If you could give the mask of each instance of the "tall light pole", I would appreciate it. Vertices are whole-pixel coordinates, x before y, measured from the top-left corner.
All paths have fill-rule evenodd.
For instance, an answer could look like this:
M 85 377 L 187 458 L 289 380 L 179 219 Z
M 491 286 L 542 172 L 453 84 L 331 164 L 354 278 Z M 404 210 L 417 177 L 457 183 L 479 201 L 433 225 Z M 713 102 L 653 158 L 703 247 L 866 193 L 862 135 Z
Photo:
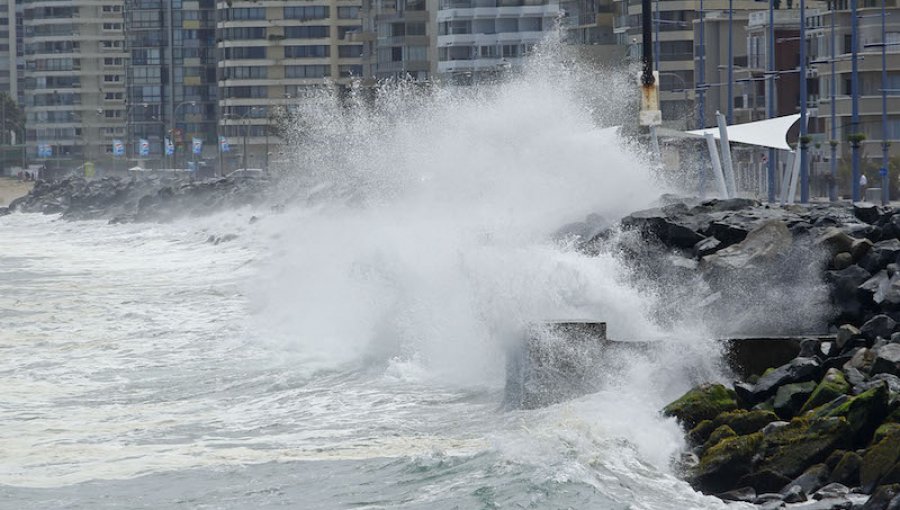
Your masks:
M 700 43 L 698 47 L 698 59 L 699 63 L 697 88 L 698 100 L 698 111 L 697 128 L 702 130 L 705 126 L 705 88 L 703 88 L 705 80 L 705 43 L 704 20 L 704 5 L 703 0 L 699 0 L 699 35 Z
M 774 14 L 774 0 L 769 0 L 769 29 L 767 49 L 767 69 L 768 73 L 767 110 L 767 118 L 771 119 L 775 116 L 774 95 L 775 95 L 774 76 L 774 51 L 775 37 Z M 771 204 L 775 202 L 776 173 L 775 158 L 776 154 L 775 149 L 770 148 L 768 154 L 768 166 L 767 170 L 768 178 L 768 199 Z
M 733 124 L 733 108 L 734 104 L 733 97 L 733 84 L 734 80 L 733 73 L 733 63 L 734 59 L 733 54 L 733 0 L 729 0 L 728 27 L 728 41 L 727 45 L 728 59 L 728 67 L 727 80 L 728 84 L 727 91 L 728 100 L 727 109 L 727 124 Z
M 660 40 L 659 36 L 660 28 L 660 11 L 659 6 L 660 0 L 655 0 L 655 22 L 654 27 L 655 43 L 655 49 L 654 53 L 655 57 L 654 66 L 655 64 L 654 70 L 659 72 L 660 50 Z
M 835 104 L 836 92 L 836 40 L 835 36 L 836 0 L 831 0 L 831 40 L 830 44 L 831 50 L 831 84 L 830 88 L 831 122 L 831 135 L 830 146 L 831 152 L 830 167 L 831 181 L 829 189 L 829 199 L 833 202 L 837 200 L 837 163 L 836 159 L 837 139 L 836 112 Z
M 885 24 L 886 26 L 886 0 L 882 0 L 881 9 L 881 83 L 882 114 L 881 116 L 882 130 L 882 165 L 880 171 L 882 179 L 882 205 L 886 205 L 890 202 L 889 177 L 889 147 L 887 131 L 887 101 L 886 97 L 887 91 L 886 50 L 887 46 Z
M 858 70 L 858 31 L 857 0 L 850 0 L 851 18 L 851 127 L 852 131 L 851 135 L 852 159 L 852 201 L 860 201 L 860 157 L 858 133 L 857 133 L 859 121 L 859 93 Z
M 800 160 L 800 182 L 801 194 L 800 199 L 801 203 L 809 203 L 809 176 L 807 126 L 807 107 L 806 44 L 805 9 L 805 0 L 800 0 L 800 38 L 799 42 L 800 46 L 800 138 L 799 142 Z

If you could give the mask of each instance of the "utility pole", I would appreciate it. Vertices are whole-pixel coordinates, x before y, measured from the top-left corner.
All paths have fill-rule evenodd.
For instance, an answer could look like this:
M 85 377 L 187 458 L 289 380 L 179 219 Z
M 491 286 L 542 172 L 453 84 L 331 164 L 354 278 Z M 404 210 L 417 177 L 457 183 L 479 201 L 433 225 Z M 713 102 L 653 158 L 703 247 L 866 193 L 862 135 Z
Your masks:
M 887 101 L 886 97 L 887 91 L 886 48 L 887 45 L 885 23 L 886 25 L 886 0 L 882 0 L 881 11 L 881 86 L 882 111 L 881 113 L 882 131 L 882 165 L 880 171 L 882 179 L 882 205 L 886 205 L 890 202 L 889 177 L 889 145 L 887 131 Z
M 852 167 L 852 200 L 855 202 L 860 200 L 860 153 L 859 149 L 860 142 L 857 131 L 859 124 L 859 93 L 858 70 L 858 25 L 857 0 L 850 0 L 851 18 L 851 127 Z
M 767 118 L 770 119 L 775 116 L 775 109 L 774 98 L 775 94 L 774 77 L 774 61 L 775 55 L 774 51 L 775 37 L 774 14 L 774 0 L 769 0 L 769 28 L 767 50 L 767 69 L 768 73 L 767 80 L 768 89 L 767 92 Z M 767 170 L 768 176 L 768 199 L 770 203 L 774 203 L 776 199 L 775 186 L 776 188 L 776 153 L 775 149 L 770 148 L 768 155 L 768 166 Z
M 836 159 L 837 139 L 836 112 L 835 104 L 836 92 L 836 46 L 835 29 L 836 7 L 836 0 L 831 0 L 831 79 L 830 94 L 831 118 L 830 163 L 831 182 L 829 188 L 829 199 L 833 202 L 837 200 L 837 163 Z
M 727 88 L 727 124 L 733 124 L 733 108 L 734 104 L 733 97 L 733 82 L 734 84 L 733 72 L 734 68 L 733 63 L 734 59 L 733 52 L 733 0 L 729 0 L 728 25 L 728 36 L 727 51 L 728 55 Z
M 805 204 L 809 202 L 809 178 L 807 120 L 807 106 L 806 45 L 805 8 L 805 0 L 800 0 L 800 112 L 800 135 L 799 146 L 800 168 L 800 202 Z
M 697 128 L 701 129 L 705 128 L 705 55 L 704 8 L 703 0 L 699 1 L 699 24 L 700 22 L 699 33 L 700 43 L 698 47 L 698 55 L 699 67 L 698 72 L 699 76 L 697 85 L 698 103 L 698 115 Z

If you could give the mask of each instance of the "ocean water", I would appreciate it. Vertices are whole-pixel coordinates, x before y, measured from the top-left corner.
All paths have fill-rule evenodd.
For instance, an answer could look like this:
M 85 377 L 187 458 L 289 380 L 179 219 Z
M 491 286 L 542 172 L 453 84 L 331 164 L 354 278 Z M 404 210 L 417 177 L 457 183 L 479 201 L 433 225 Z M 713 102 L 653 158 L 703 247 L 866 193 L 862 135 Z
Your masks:
M 337 108 L 327 94 L 305 108 L 291 142 L 293 163 L 277 201 L 284 209 L 244 209 L 164 224 L 108 225 L 103 222 L 67 222 L 51 216 L 14 214 L 0 219 L 0 509 L 78 508 L 534 509 L 724 509 L 721 501 L 696 493 L 672 472 L 671 459 L 684 447 L 680 428 L 657 411 L 696 381 L 724 378 L 702 323 L 660 321 L 653 313 L 667 297 L 634 273 L 615 249 L 591 258 L 552 238 L 556 228 L 594 212 L 611 219 L 648 204 L 665 189 L 638 151 L 614 132 L 617 99 L 629 89 L 625 77 L 558 66 L 553 56 L 539 58 L 523 75 L 469 90 L 429 90 L 398 84 L 382 88 L 380 107 Z M 564 318 L 607 320 L 611 338 L 665 339 L 665 349 L 609 359 L 600 392 L 543 409 L 528 411 L 503 409 L 504 354 L 530 322 Z M 208 238 L 236 233 L 233 241 L 213 245 Z

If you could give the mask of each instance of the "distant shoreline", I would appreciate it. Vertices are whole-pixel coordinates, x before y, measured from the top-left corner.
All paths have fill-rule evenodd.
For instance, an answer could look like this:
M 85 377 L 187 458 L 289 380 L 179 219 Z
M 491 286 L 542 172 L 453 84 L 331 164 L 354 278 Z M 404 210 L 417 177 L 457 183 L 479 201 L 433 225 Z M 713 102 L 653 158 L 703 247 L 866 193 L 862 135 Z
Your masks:
M 34 182 L 25 182 L 21 181 L 16 178 L 4 177 L 0 177 L 0 207 L 7 207 L 11 202 L 17 198 L 27 195 L 34 185 Z

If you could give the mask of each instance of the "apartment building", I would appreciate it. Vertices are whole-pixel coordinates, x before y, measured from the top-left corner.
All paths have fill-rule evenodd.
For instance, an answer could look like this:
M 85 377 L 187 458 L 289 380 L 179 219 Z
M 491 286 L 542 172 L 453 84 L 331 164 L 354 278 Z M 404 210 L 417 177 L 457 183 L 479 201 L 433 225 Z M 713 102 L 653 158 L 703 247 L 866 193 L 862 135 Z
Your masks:
M 359 0 L 281 1 L 271 0 L 249 1 L 220 1 L 217 5 L 218 54 L 219 120 L 221 131 L 229 140 L 232 167 L 266 168 L 276 156 L 274 149 L 278 141 L 272 129 L 278 116 L 278 109 L 287 108 L 329 82 L 339 87 L 348 87 L 353 80 L 363 78 L 362 62 L 363 44 L 356 36 L 362 31 Z
M 706 41 L 706 66 L 716 66 L 727 62 L 727 52 L 724 57 L 716 52 L 727 51 L 727 12 L 729 8 L 729 0 L 704 0 L 667 1 L 653 0 L 653 42 L 660 75 L 660 102 L 664 124 L 677 128 L 695 127 L 701 123 L 708 126 L 714 121 L 716 106 L 726 100 L 715 97 L 702 122 L 698 122 L 696 103 L 696 86 L 699 82 L 700 48 L 700 10 L 702 5 L 704 17 L 712 18 L 703 24 L 705 40 L 706 29 L 710 28 L 710 41 Z M 632 60 L 640 60 L 642 41 L 641 28 L 642 8 L 640 0 L 614 0 L 615 32 L 619 44 L 627 46 Z M 768 4 L 751 0 L 733 0 L 731 5 L 735 20 L 747 19 L 749 13 L 766 8 Z M 740 26 L 742 21 L 732 21 L 735 55 L 740 55 Z M 719 75 L 717 68 L 715 72 L 703 79 L 708 91 Z
M 563 27 L 565 31 L 565 42 L 572 45 L 611 45 L 616 44 L 616 37 L 614 29 L 614 0 L 560 0 L 560 5 L 563 15 Z
M 436 22 L 438 27 L 437 44 L 437 72 L 455 83 L 471 83 L 513 67 L 521 65 L 528 54 L 544 39 L 548 32 L 556 30 L 560 7 L 557 0 L 439 0 Z
M 423 81 L 435 78 L 437 70 L 437 26 L 436 19 L 438 0 L 362 0 L 362 15 L 363 31 L 356 37 L 364 44 L 363 57 L 364 74 L 367 78 L 378 80 L 396 78 Z
M 900 8 L 891 5 L 886 10 L 884 39 L 882 35 L 880 2 L 860 1 L 858 11 L 858 44 L 859 122 L 855 127 L 852 123 L 852 49 L 851 16 L 847 0 L 833 2 L 834 10 L 822 10 L 807 16 L 807 23 L 810 48 L 810 82 L 816 84 L 815 90 L 811 92 L 810 101 L 818 106 L 813 110 L 822 132 L 815 139 L 830 152 L 829 142 L 832 138 L 832 111 L 835 117 L 837 157 L 850 156 L 850 145 L 846 142 L 848 134 L 859 133 L 866 136 L 861 145 L 863 156 L 882 165 L 882 143 L 900 140 L 900 45 Z M 886 81 L 882 82 L 881 42 L 886 42 Z M 882 127 L 882 89 L 886 90 L 887 122 L 885 131 Z M 890 146 L 889 157 L 900 157 L 900 147 L 895 143 Z M 834 44 L 834 59 L 832 62 L 832 40 Z M 832 32 L 832 17 L 835 26 Z
M 125 95 L 128 130 L 124 138 L 129 163 L 150 167 L 185 168 L 194 163 L 200 168 L 206 161 L 210 163 L 203 173 L 208 175 L 214 173 L 217 154 L 217 104 L 215 4 L 213 0 L 125 0 L 126 45 L 128 53 L 127 91 Z M 149 141 L 149 154 L 143 156 L 138 145 L 141 139 Z M 194 154 L 192 141 L 202 140 L 201 154 Z M 167 156 L 165 139 L 170 140 L 175 153 Z
M 114 0 L 73 0 L 68 2 L 32 0 L 23 3 L 23 13 L 25 74 L 26 146 L 30 162 L 41 161 L 51 171 L 75 168 L 90 163 L 109 165 L 112 140 L 124 134 L 125 59 L 122 2 Z M 39 146 L 50 151 L 38 152 Z
M 24 62 L 21 58 L 22 54 L 23 35 L 21 0 L 0 0 L 0 93 L 6 93 L 19 102 L 23 101 Z

